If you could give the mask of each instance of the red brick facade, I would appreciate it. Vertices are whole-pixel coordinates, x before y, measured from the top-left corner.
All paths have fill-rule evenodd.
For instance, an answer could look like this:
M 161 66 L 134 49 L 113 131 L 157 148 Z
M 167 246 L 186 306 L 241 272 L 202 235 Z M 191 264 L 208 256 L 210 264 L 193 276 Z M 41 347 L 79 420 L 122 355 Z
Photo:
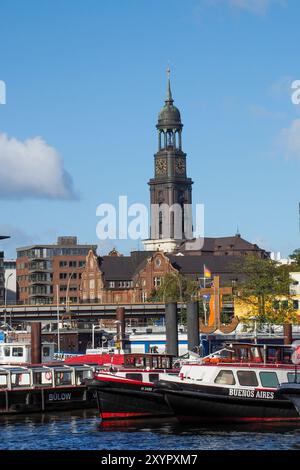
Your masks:
M 82 275 L 80 299 L 84 302 L 119 303 L 146 302 L 154 288 L 158 288 L 161 284 L 164 276 L 168 273 L 177 271 L 172 265 L 168 257 L 161 252 L 157 252 L 149 255 L 133 275 L 131 280 L 124 280 L 120 279 L 115 281 L 109 280 L 105 280 L 105 274 L 101 270 L 101 266 L 99 266 L 99 258 L 90 251 L 86 260 L 86 265 Z

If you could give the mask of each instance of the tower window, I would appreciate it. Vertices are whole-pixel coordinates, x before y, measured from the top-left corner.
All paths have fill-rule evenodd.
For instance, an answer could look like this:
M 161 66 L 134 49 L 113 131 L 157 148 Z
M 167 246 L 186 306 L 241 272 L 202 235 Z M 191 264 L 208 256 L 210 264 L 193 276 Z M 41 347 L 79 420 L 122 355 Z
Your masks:
M 160 210 L 159 215 L 159 238 L 162 238 L 163 227 L 162 226 L 162 213 Z

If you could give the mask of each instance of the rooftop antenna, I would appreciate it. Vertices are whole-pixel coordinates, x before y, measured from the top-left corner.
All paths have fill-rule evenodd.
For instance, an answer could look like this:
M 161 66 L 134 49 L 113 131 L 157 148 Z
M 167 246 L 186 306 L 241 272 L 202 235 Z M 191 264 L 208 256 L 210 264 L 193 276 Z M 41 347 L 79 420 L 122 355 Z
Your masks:
M 242 236 L 240 234 L 239 227 L 237 224 L 236 235 L 238 237 Z

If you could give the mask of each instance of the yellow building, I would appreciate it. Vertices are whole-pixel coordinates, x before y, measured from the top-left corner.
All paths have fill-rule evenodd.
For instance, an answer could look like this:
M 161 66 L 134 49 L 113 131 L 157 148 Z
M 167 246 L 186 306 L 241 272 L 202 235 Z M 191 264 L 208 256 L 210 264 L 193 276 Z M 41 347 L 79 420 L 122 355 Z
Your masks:
M 249 297 L 249 301 L 245 301 L 238 297 L 238 294 L 234 299 L 234 314 L 238 317 L 240 321 L 247 318 L 256 317 L 259 311 L 256 297 L 250 298 Z M 298 314 L 300 322 L 300 272 L 292 272 L 290 276 L 292 280 L 290 291 L 291 295 L 290 301 L 291 315 Z M 278 297 L 277 301 L 271 300 L 266 302 L 266 309 L 269 310 L 273 307 L 274 311 L 274 315 L 276 315 L 276 311 L 280 312 L 286 305 L 283 304 L 289 301 L 282 297 Z

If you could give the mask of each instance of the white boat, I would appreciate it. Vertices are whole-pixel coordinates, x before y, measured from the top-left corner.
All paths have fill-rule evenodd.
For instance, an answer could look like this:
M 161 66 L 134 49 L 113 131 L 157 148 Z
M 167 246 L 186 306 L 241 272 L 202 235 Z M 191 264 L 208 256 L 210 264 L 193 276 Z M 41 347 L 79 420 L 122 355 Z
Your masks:
M 163 374 L 155 385 L 154 392 L 160 392 L 164 397 L 166 402 L 177 418 L 183 422 L 236 422 L 259 421 L 299 420 L 300 416 L 292 396 L 299 395 L 299 376 L 291 359 L 293 351 L 292 346 L 235 343 L 229 345 L 218 353 L 209 356 L 193 363 L 187 363 L 182 366 L 177 376 Z M 297 383 L 292 387 L 285 384 Z

